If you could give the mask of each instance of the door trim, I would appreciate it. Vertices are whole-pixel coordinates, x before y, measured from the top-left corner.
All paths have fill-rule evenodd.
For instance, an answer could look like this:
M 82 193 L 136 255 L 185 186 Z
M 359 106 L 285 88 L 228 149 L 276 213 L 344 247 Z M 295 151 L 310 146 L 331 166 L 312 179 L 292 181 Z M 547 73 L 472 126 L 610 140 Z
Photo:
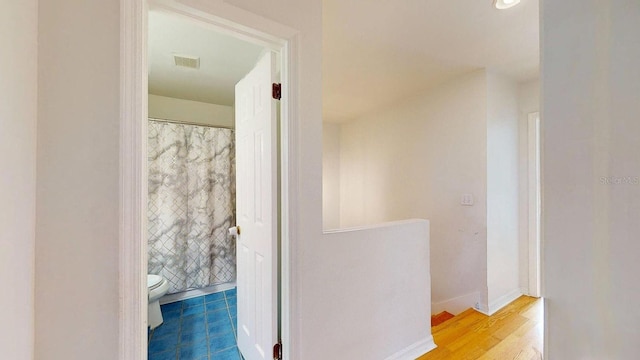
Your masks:
M 540 239 L 541 233 L 541 168 L 540 164 L 541 158 L 540 123 L 540 112 L 528 113 L 528 130 L 527 134 L 528 144 L 528 172 L 528 185 L 527 189 L 528 197 L 528 223 L 529 265 L 529 295 L 536 297 L 541 297 L 541 277 L 540 273 L 541 263 L 541 243 Z
M 121 62 L 120 85 L 120 166 L 119 217 L 119 360 L 136 360 L 147 359 L 147 288 L 146 284 L 147 264 L 146 224 L 147 194 L 147 89 L 148 74 L 147 63 L 147 16 L 149 8 L 158 9 L 189 18 L 211 26 L 218 30 L 280 52 L 282 58 L 281 81 L 283 88 L 281 103 L 280 202 L 281 235 L 280 314 L 284 359 L 298 358 L 298 349 L 293 346 L 292 335 L 298 333 L 295 321 L 297 292 L 295 272 L 296 256 L 295 240 L 297 233 L 298 156 L 299 102 L 298 94 L 299 84 L 298 66 L 299 31 L 228 4 L 221 0 L 204 1 L 192 0 L 120 0 L 120 58 Z

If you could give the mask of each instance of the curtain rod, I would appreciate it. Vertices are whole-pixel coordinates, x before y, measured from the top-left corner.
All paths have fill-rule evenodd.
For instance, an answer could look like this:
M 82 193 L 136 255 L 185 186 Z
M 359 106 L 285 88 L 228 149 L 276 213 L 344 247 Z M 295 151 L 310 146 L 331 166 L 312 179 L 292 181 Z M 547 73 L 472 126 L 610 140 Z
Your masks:
M 148 120 L 151 121 L 163 122 L 170 123 L 188 125 L 207 127 L 214 128 L 219 128 L 223 129 L 236 130 L 232 127 L 228 127 L 216 125 L 211 125 L 185 121 L 173 120 L 166 119 L 154 118 L 149 117 Z

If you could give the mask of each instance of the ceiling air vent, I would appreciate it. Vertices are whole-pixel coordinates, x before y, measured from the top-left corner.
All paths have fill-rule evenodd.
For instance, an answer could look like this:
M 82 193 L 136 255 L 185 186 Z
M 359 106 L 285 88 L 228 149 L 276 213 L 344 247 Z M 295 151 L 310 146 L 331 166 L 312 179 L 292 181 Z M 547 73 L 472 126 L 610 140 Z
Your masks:
M 175 64 L 176 66 L 190 68 L 195 69 L 199 69 L 200 65 L 200 59 L 201 58 L 192 56 L 184 55 L 180 55 L 174 54 L 174 58 Z

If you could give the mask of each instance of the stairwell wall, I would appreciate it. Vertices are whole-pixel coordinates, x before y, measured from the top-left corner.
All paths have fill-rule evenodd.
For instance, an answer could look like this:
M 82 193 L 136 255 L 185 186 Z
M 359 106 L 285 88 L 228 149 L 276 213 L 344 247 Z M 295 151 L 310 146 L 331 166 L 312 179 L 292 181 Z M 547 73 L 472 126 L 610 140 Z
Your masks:
M 326 230 L 340 228 L 340 183 L 341 179 L 340 172 L 340 139 L 341 125 L 336 123 L 323 122 L 323 170 L 323 228 Z
M 445 310 L 455 313 L 474 307 L 490 314 L 520 295 L 520 250 L 518 214 L 519 209 L 518 118 L 518 91 L 516 83 L 503 76 L 482 70 L 453 79 L 434 90 L 421 94 L 371 115 L 340 124 L 340 226 L 345 227 L 367 225 L 410 218 L 425 218 L 431 221 L 431 241 L 432 309 L 434 313 Z M 472 193 L 475 202 L 473 206 L 461 206 L 461 194 Z
M 455 312 L 471 307 L 481 301 L 481 294 L 486 290 L 486 241 L 487 211 L 486 203 L 487 171 L 486 143 L 487 85 L 486 71 L 480 70 L 458 77 L 429 92 L 418 94 L 399 104 L 341 125 L 340 140 L 341 227 L 359 226 L 412 218 L 429 219 L 431 226 L 431 266 L 433 311 L 448 309 Z M 475 206 L 460 206 L 460 198 L 463 193 L 474 194 Z
M 488 73 L 487 81 L 487 201 L 487 307 L 481 310 L 491 314 L 521 295 L 519 273 L 520 273 L 519 262 L 520 251 L 518 214 L 519 208 L 519 194 L 518 189 L 519 177 L 518 154 L 519 140 L 517 84 L 503 75 Z
M 519 129 L 519 147 L 518 151 L 519 173 L 519 245 L 519 279 L 520 289 L 523 294 L 529 294 L 529 210 L 528 193 L 529 189 L 528 172 L 528 114 L 540 111 L 540 80 L 536 79 L 518 85 Z

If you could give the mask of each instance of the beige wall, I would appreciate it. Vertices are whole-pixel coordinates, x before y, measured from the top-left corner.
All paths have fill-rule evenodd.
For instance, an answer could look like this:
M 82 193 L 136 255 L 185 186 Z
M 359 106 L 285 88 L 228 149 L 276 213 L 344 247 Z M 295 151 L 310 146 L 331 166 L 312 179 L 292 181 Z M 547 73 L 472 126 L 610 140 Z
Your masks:
M 461 77 L 442 86 L 434 91 L 418 95 L 402 103 L 373 115 L 342 124 L 340 149 L 341 153 L 341 226 L 346 227 L 413 218 L 428 219 L 431 223 L 431 254 L 432 300 L 434 305 L 460 297 L 465 298 L 452 301 L 463 309 L 473 307 L 486 287 L 486 255 L 487 119 L 487 80 L 485 71 L 479 71 Z M 472 193 L 475 199 L 475 206 L 461 206 L 460 202 L 462 193 Z
M 543 5 L 542 97 L 543 157 L 543 291 L 545 298 L 547 359 L 636 359 L 640 350 L 640 293 L 638 286 L 640 240 L 640 160 L 640 66 L 640 2 L 633 0 L 598 1 L 566 0 L 562 1 L 545 1 Z
M 518 167 L 518 149 L 519 145 L 518 130 L 518 93 L 516 83 L 503 76 L 489 73 L 487 77 L 487 214 L 487 265 L 488 309 L 491 314 L 499 307 L 511 301 L 520 294 L 519 275 L 519 236 L 518 209 L 519 201 L 518 184 L 519 180 Z
M 3 359 L 29 360 L 33 358 L 34 326 L 34 252 L 35 241 L 36 131 L 37 109 L 37 0 L 3 2 L 0 14 L 0 46 L 3 55 L 0 59 L 0 155 L 0 202 L 2 206 L 0 213 L 0 282 L 4 288 L 0 301 L 0 347 Z
M 217 127 L 233 128 L 235 126 L 234 119 L 234 108 L 230 106 L 220 105 L 167 97 L 149 94 L 148 105 L 148 113 L 150 118 L 192 123 Z
M 37 169 L 36 284 L 36 308 L 35 357 L 42 360 L 79 359 L 113 360 L 118 358 L 118 247 L 119 225 L 118 215 L 119 191 L 119 103 L 120 49 L 119 4 L 117 0 L 93 1 L 51 0 L 39 2 L 39 20 L 38 75 L 39 83 Z
M 340 124 L 325 122 L 323 124 L 323 213 L 323 229 L 336 229 L 340 227 Z

